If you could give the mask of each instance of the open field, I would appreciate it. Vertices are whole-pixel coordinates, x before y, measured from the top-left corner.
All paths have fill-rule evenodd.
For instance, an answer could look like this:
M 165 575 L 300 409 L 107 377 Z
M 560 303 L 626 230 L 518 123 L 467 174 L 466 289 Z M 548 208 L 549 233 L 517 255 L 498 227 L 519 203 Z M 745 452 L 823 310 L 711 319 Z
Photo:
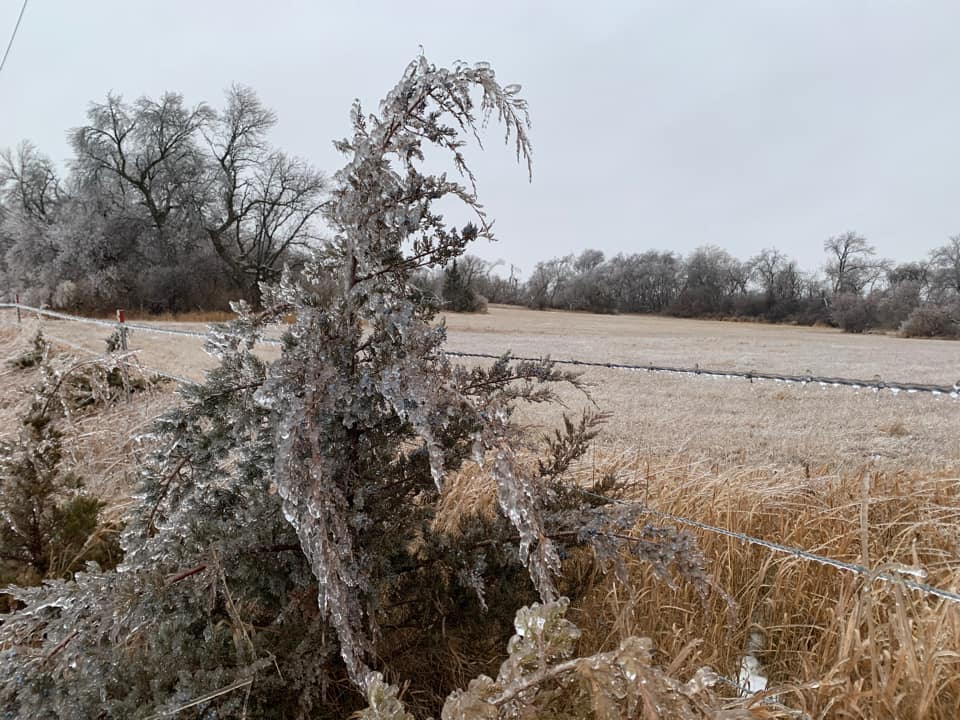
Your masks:
M 825 473 L 864 467 L 951 470 L 960 466 L 960 403 L 948 398 L 827 388 L 590 368 L 585 374 L 595 403 L 612 415 L 600 442 L 609 449 L 743 466 L 774 465 L 783 472 Z M 494 306 L 487 315 L 451 315 L 446 318 L 450 349 L 471 352 L 499 353 L 508 349 L 517 354 L 607 362 L 650 363 L 724 369 L 824 375 L 951 384 L 960 373 L 960 343 L 869 335 L 849 335 L 830 329 L 672 319 L 646 316 L 602 316 Z M 199 339 L 132 332 L 130 346 L 141 350 L 142 364 L 196 380 L 213 364 Z M 49 319 L 43 321 L 47 334 L 101 353 L 107 328 Z M 522 418 L 535 427 L 549 427 L 556 421 L 556 408 L 537 409 Z M 590 404 L 579 393 L 563 394 L 571 412 Z M 163 323 L 164 327 L 203 331 L 204 323 Z M 276 348 L 262 347 L 265 357 L 276 356 Z
M 886 467 L 953 468 L 960 464 L 960 403 L 948 399 L 828 388 L 591 368 L 584 377 L 596 383 L 592 393 L 599 407 L 614 414 L 603 437 L 603 444 L 638 449 L 645 454 L 686 456 L 717 463 L 745 465 L 771 464 L 796 469 L 819 466 L 848 470 L 870 464 Z M 831 329 L 673 319 L 644 316 L 602 316 L 494 307 L 489 314 L 448 316 L 450 348 L 473 352 L 497 352 L 508 348 L 520 355 L 542 355 L 598 361 L 772 372 L 897 380 L 951 383 L 960 371 L 960 344 L 932 340 L 918 341 L 878 335 L 850 335 Z M 570 393 L 568 402 L 585 404 Z

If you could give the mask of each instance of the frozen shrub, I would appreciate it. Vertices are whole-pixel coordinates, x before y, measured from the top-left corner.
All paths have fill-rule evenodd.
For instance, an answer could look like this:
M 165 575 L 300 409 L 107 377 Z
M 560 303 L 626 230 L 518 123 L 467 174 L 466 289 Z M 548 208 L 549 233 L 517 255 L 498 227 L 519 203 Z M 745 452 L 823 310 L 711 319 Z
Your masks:
M 487 312 L 487 299 L 479 295 L 469 278 L 461 271 L 455 259 L 443 270 L 443 282 L 442 293 L 444 308 L 456 312 L 472 313 L 479 312 Z
M 949 311 L 945 308 L 930 305 L 915 308 L 900 327 L 900 334 L 904 337 L 956 337 L 960 332 L 960 328 Z
M 854 333 L 861 333 L 873 326 L 876 313 L 876 306 L 872 297 L 865 298 L 855 293 L 839 293 L 833 299 L 830 312 L 830 320 L 845 332 Z
M 30 348 L 8 361 L 11 366 L 18 369 L 26 369 L 34 367 L 38 365 L 43 361 L 47 354 L 49 349 L 49 344 L 43 336 L 42 329 L 38 327 L 32 339 Z
M 697 720 L 711 718 L 754 717 L 748 710 L 735 708 L 739 703 L 720 698 L 711 691 L 721 678 L 712 670 L 703 666 L 687 683 L 676 679 L 655 664 L 653 643 L 648 638 L 628 637 L 615 650 L 578 658 L 575 651 L 581 631 L 564 616 L 569 605 L 565 597 L 558 601 L 521 608 L 516 614 L 514 635 L 508 643 L 508 657 L 500 666 L 496 677 L 482 675 L 470 681 L 466 689 L 456 690 L 446 699 L 440 716 L 442 720 L 495 720 L 499 718 L 555 718 L 559 720 L 611 720 L 627 717 L 671 718 L 677 720 Z M 367 685 L 368 707 L 358 715 L 364 720 L 412 720 L 399 699 L 396 688 L 385 683 L 380 674 L 375 674 Z M 768 704 L 764 717 L 775 717 L 777 708 Z
M 74 309 L 80 304 L 79 301 L 80 292 L 76 283 L 71 280 L 64 280 L 58 284 L 54 290 L 52 297 L 52 303 L 54 307 L 69 309 Z

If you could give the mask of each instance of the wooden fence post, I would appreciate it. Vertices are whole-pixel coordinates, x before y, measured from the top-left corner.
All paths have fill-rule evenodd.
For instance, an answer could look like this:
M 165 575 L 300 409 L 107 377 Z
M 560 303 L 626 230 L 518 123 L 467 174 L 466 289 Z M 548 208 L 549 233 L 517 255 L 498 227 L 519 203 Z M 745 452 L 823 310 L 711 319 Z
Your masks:
M 118 325 L 120 344 L 120 349 L 123 351 L 127 351 L 127 339 L 125 323 L 125 313 L 123 309 L 117 309 L 116 314 Z

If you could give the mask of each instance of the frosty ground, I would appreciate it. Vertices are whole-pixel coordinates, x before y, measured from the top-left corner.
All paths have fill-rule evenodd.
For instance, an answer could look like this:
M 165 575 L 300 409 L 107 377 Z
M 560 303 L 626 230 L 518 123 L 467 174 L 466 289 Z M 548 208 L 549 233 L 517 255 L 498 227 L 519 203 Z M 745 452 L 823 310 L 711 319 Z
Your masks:
M 689 377 L 592 368 L 584 376 L 593 383 L 592 401 L 611 416 L 599 443 L 606 452 L 638 452 L 663 458 L 674 457 L 745 467 L 774 466 L 785 472 L 819 468 L 819 473 L 849 471 L 864 467 L 892 470 L 951 470 L 960 466 L 960 403 L 947 398 L 839 388 Z M 450 350 L 496 354 L 510 349 L 515 354 L 591 361 L 669 365 L 751 371 L 951 384 L 960 372 L 960 345 L 948 341 L 905 339 L 887 335 L 848 335 L 833 329 L 690 320 L 635 315 L 605 316 L 493 306 L 487 315 L 446 315 Z M 136 332 L 131 335 L 131 347 L 139 350 L 143 365 L 199 380 L 213 364 L 198 339 Z M 97 353 L 102 353 L 106 328 L 65 321 L 43 320 L 47 333 Z M 203 332 L 205 323 L 169 322 L 156 325 Z M 572 411 L 591 402 L 572 391 L 564 397 Z M 525 418 L 535 430 L 541 430 L 544 419 L 531 412 Z M 262 347 L 264 357 L 276 357 L 276 348 Z

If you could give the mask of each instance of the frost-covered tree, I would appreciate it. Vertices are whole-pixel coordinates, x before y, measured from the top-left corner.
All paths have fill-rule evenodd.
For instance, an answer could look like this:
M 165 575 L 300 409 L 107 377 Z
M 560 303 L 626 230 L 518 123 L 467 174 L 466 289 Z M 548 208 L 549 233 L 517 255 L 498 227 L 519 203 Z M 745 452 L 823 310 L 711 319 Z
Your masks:
M 673 310 L 679 315 L 698 315 L 729 312 L 733 299 L 745 292 L 748 278 L 747 266 L 735 258 L 727 252 L 715 246 L 703 246 L 690 253 L 685 262 L 685 283 Z
M 292 251 L 301 248 L 314 238 L 313 221 L 321 210 L 325 187 L 325 178 L 301 159 L 290 156 L 268 145 L 267 134 L 276 122 L 276 115 L 264 106 L 251 88 L 235 85 L 227 91 L 227 104 L 202 130 L 209 149 L 203 186 L 191 195 L 205 232 L 232 280 L 257 307 L 260 301 L 260 283 L 277 281 L 284 260 L 289 260 Z
M 883 275 L 890 265 L 889 261 L 876 258 L 876 249 L 863 236 L 851 231 L 831 237 L 824 242 L 824 249 L 828 256 L 828 261 L 825 267 L 826 274 L 832 283 L 833 293 L 838 295 L 843 293 L 862 294 L 864 290 L 872 287 Z
M 52 272 L 50 266 L 56 255 L 56 249 L 49 237 L 51 227 L 57 222 L 66 203 L 66 194 L 53 162 L 28 141 L 23 141 L 13 150 L 0 150 L 0 203 L 3 207 L 0 217 L 0 271 L 6 275 L 4 282 L 8 289 L 23 291 L 46 283 Z
M 461 254 L 470 241 L 492 237 L 490 224 L 476 197 L 472 175 L 464 159 L 462 131 L 474 132 L 478 112 L 485 118 L 495 115 L 515 144 L 517 156 L 529 161 L 526 106 L 517 86 L 501 87 L 487 64 L 438 69 L 422 57 L 410 65 L 400 83 L 382 101 L 379 114 L 365 115 L 357 102 L 352 109 L 353 136 L 335 144 L 349 161 L 335 176 L 333 198 L 324 212 L 337 248 L 324 268 L 339 278 L 341 290 L 329 305 L 312 303 L 304 286 L 284 283 L 269 296 L 268 306 L 298 315 L 284 354 L 257 396 L 280 416 L 274 476 L 287 518 L 294 527 L 317 580 L 320 606 L 337 632 L 342 656 L 352 679 L 362 686 L 369 671 L 379 591 L 398 568 L 384 561 L 416 537 L 415 528 L 430 518 L 424 511 L 438 497 L 446 473 L 470 457 L 488 463 L 499 487 L 500 505 L 519 533 L 519 556 L 544 599 L 555 597 L 553 575 L 560 569 L 557 548 L 545 531 L 537 490 L 518 465 L 510 440 L 510 407 L 519 391 L 508 388 L 514 380 L 525 382 L 518 394 L 531 401 L 550 397 L 530 384 L 573 379 L 545 363 L 512 367 L 505 361 L 486 371 L 453 366 L 442 352 L 445 330 L 432 324 L 435 308 L 414 296 L 409 280 L 413 270 L 441 265 Z M 467 184 L 421 170 L 426 144 L 445 150 Z M 432 205 L 440 200 L 459 200 L 477 220 L 461 229 L 449 226 Z M 403 521 L 393 512 L 371 512 L 383 503 L 402 513 Z M 480 92 L 478 109 L 472 91 Z
M 931 251 L 930 256 L 930 272 L 936 301 L 945 304 L 952 302 L 956 303 L 960 296 L 960 235 L 955 235 L 950 237 L 946 244 Z
M 485 367 L 456 366 L 443 351 L 446 330 L 435 322 L 436 307 L 410 283 L 415 270 L 441 267 L 462 254 L 469 242 L 492 234 L 462 150 L 480 123 L 492 118 L 501 123 L 519 158 L 530 163 L 527 109 L 517 86 L 501 87 L 487 64 L 438 68 L 419 56 L 372 115 L 352 107 L 352 136 L 335 144 L 346 157 L 323 213 L 333 238 L 300 273 L 263 288 L 263 311 L 239 303 L 237 321 L 211 330 L 207 348 L 221 360 L 202 385 L 183 388 L 183 403 L 158 422 L 156 453 L 146 467 L 122 537 L 126 557 L 116 573 L 91 569 L 74 580 L 15 592 L 23 606 L 0 626 L 0 706 L 14 717 L 344 717 L 372 693 L 392 706 L 396 691 L 382 681 L 405 681 L 403 668 L 427 665 L 418 688 L 444 694 L 454 688 L 432 664 L 450 633 L 467 632 L 498 645 L 503 632 L 495 620 L 522 603 L 555 600 L 564 547 L 591 544 L 601 564 L 614 563 L 625 548 L 652 562 L 659 573 L 678 572 L 706 590 L 703 562 L 687 535 L 646 526 L 635 535 L 640 509 L 606 503 L 562 482 L 563 474 L 585 451 L 602 417 L 591 414 L 565 424 L 536 456 L 512 418 L 518 402 L 550 402 L 554 382 L 581 383 L 549 362 L 513 362 L 508 355 Z M 462 511 L 455 531 L 439 521 L 447 480 L 469 462 L 477 463 L 495 487 L 498 513 Z M 266 325 L 293 314 L 279 360 L 268 365 L 252 351 Z M 458 200 L 474 217 L 461 229 L 447 224 L 434 205 Z M 426 171 L 423 158 L 445 151 L 460 179 Z

